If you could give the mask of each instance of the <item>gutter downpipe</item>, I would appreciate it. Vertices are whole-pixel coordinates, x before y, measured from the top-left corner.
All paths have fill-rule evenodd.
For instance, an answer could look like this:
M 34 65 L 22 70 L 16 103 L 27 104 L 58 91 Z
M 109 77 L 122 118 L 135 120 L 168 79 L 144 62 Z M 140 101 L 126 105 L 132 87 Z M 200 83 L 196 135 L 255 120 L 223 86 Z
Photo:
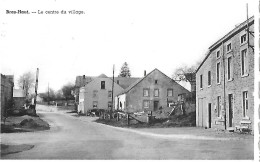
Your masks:
M 222 46 L 223 50 L 222 49 L 223 53 L 222 55 L 223 59 L 223 72 L 224 70 L 223 78 L 224 80 L 223 85 L 223 89 L 224 97 L 223 95 L 224 104 L 223 102 L 224 112 L 224 119 L 225 131 L 227 128 L 226 113 L 226 88 L 225 73 L 225 65 L 224 50 L 225 52 L 224 47 L 224 42 L 222 42 Z

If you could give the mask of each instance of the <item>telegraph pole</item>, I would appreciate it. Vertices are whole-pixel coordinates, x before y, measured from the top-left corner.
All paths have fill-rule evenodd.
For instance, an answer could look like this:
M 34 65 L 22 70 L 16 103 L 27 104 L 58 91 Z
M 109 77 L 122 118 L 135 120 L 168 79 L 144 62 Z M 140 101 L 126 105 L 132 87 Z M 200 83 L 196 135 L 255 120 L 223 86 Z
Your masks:
M 49 96 L 49 82 L 48 84 L 48 106 L 49 104 L 50 99 Z
M 35 91 L 35 95 L 34 102 L 35 107 L 34 108 L 36 112 L 36 101 L 37 95 L 38 83 L 39 69 L 40 68 L 37 68 L 36 77 Z
M 113 104 L 114 99 L 114 95 L 113 97 L 114 93 L 114 73 L 115 65 L 113 65 L 113 76 L 112 89 L 112 100 L 111 111 L 112 113 L 114 102 Z

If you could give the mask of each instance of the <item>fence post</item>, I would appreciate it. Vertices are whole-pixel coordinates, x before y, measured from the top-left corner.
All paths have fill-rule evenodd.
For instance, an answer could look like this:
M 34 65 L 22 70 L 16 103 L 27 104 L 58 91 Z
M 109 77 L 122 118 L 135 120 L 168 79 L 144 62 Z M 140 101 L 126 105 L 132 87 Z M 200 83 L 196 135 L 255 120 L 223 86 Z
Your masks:
M 128 126 L 130 122 L 129 121 L 129 114 L 127 114 L 127 124 Z
M 117 113 L 117 121 L 119 121 L 119 113 Z

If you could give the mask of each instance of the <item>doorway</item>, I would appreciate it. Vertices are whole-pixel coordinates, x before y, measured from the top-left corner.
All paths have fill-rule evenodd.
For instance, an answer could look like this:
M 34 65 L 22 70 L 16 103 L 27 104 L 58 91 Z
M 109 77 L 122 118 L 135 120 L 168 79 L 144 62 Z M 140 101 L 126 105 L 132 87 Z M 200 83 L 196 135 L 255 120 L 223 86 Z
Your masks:
M 154 101 L 154 111 L 157 111 L 159 107 L 159 101 Z
M 233 125 L 233 95 L 232 94 L 228 94 L 228 99 L 229 107 L 228 105 L 229 111 L 229 127 L 232 127 Z
M 212 121 L 211 116 L 211 103 L 208 103 L 208 127 L 211 128 L 211 119 Z

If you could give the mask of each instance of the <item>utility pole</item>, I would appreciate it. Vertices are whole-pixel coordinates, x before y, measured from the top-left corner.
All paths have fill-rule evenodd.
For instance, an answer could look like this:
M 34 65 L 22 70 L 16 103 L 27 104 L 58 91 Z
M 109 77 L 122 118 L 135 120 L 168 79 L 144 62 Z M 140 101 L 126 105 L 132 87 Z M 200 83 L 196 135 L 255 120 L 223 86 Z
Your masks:
M 36 77 L 35 91 L 35 95 L 34 102 L 35 107 L 34 108 L 36 113 L 36 101 L 37 95 L 38 83 L 39 69 L 40 68 L 37 68 Z
M 114 100 L 114 95 L 113 97 L 114 93 L 114 73 L 115 65 L 113 65 L 113 76 L 112 89 L 112 100 L 111 111 L 112 113 L 114 102 L 113 104 Z
M 49 104 L 50 99 L 49 96 L 49 82 L 48 84 L 48 106 Z

